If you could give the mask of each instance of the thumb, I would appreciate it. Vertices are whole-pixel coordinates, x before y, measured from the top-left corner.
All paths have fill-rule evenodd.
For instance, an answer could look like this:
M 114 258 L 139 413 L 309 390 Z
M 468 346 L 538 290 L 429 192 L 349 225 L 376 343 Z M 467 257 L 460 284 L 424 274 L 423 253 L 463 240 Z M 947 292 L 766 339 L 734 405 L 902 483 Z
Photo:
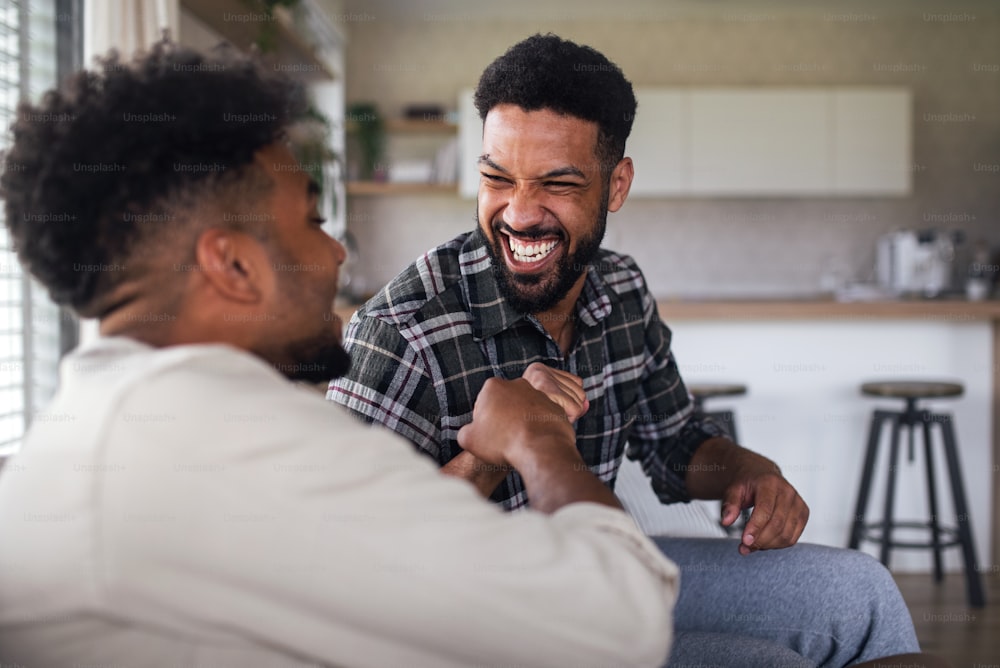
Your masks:
M 474 429 L 474 423 L 467 423 L 460 428 L 457 434 L 457 441 L 459 445 L 463 450 L 468 450 L 467 445 L 474 437 L 473 431 Z

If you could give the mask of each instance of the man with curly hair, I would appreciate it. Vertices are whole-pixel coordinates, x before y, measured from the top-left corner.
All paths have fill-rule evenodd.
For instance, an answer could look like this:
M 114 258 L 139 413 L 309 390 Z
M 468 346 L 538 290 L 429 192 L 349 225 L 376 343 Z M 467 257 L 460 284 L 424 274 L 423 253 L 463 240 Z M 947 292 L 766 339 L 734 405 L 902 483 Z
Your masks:
M 886 569 L 863 553 L 797 543 L 808 518 L 808 508 L 775 463 L 732 442 L 716 424 L 697 417 L 670 350 L 670 335 L 633 259 L 601 248 L 608 214 L 623 207 L 633 178 L 633 165 L 624 148 L 637 107 L 632 87 L 618 67 L 598 52 L 551 35 L 532 35 L 487 66 L 476 89 L 475 102 L 484 124 L 476 228 L 425 254 L 358 311 L 349 323 L 346 344 L 355 362 L 348 374 L 332 382 L 328 396 L 368 421 L 386 425 L 406 437 L 450 474 L 472 482 L 484 495 L 511 511 L 537 503 L 519 467 L 494 466 L 466 449 L 458 436 L 473 416 L 474 398 L 488 378 L 525 378 L 561 405 L 575 426 L 577 447 L 588 468 L 612 487 L 624 453 L 640 462 L 664 504 L 704 498 L 722 500 L 722 524 L 731 526 L 743 509 L 754 507 L 739 540 L 658 538 L 661 549 L 682 568 L 682 585 L 676 615 L 675 663 L 756 666 L 842 665 L 918 649 L 913 626 L 901 596 Z
M 314 381 L 341 374 L 349 364 L 332 309 L 344 248 L 325 233 L 316 210 L 317 190 L 290 151 L 284 132 L 307 107 L 301 88 L 251 59 L 227 52 L 210 57 L 163 42 L 131 63 L 110 57 L 101 71 L 81 72 L 37 105 L 21 104 L 0 183 L 9 227 L 21 260 L 59 302 L 100 321 L 100 338 L 62 361 L 60 389 L 48 409 L 36 416 L 22 448 L 0 477 L 0 664 L 52 668 L 88 666 L 285 666 L 656 665 L 667 656 L 677 569 L 635 528 L 608 489 L 584 467 L 561 409 L 522 379 L 484 384 L 472 420 L 457 437 L 483 461 L 518 466 L 538 512 L 507 516 L 386 431 L 368 429 L 309 390 L 293 387 L 287 379 Z

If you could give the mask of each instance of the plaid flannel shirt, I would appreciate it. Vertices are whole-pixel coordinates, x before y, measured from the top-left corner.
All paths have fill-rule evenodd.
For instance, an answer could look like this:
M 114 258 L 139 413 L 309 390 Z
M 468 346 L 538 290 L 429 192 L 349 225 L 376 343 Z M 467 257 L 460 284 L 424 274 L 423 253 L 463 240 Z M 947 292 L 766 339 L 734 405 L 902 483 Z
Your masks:
M 350 372 L 330 384 L 327 398 L 342 404 L 364 419 L 394 429 L 443 466 L 462 451 L 456 440 L 459 428 L 471 421 L 475 398 L 487 378 L 498 376 L 507 379 L 519 378 L 530 363 L 539 361 L 582 377 L 590 409 L 576 424 L 577 447 L 590 470 L 612 488 L 627 444 L 628 456 L 640 462 L 659 498 L 665 503 L 690 500 L 683 480 L 691 457 L 702 442 L 725 432 L 709 420 L 692 418 L 693 405 L 670 352 L 670 330 L 661 322 L 640 270 L 631 258 L 602 249 L 588 270 L 576 312 L 575 341 L 567 357 L 534 316 L 517 312 L 500 296 L 483 235 L 476 229 L 426 253 L 357 311 L 350 321 L 344 343 L 353 358 Z M 522 478 L 512 471 L 490 497 L 510 510 L 529 504 Z

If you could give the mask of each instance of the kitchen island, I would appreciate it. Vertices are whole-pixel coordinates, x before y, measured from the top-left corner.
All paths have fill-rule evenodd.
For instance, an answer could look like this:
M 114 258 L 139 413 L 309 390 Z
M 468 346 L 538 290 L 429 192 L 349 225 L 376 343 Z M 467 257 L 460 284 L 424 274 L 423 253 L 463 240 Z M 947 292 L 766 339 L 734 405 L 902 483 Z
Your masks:
M 845 546 L 858 485 L 870 413 L 877 405 L 898 409 L 902 402 L 873 400 L 860 396 L 859 385 L 866 380 L 918 378 L 957 380 L 966 386 L 963 398 L 930 402 L 932 409 L 953 413 L 981 569 L 996 573 L 1000 544 L 1000 467 L 1000 301 L 924 301 L 838 302 L 831 299 L 771 300 L 695 300 L 663 299 L 658 301 L 659 314 L 673 332 L 673 348 L 684 378 L 689 381 L 736 381 L 749 385 L 747 397 L 713 401 L 708 407 L 733 407 L 743 444 L 776 460 L 812 508 L 812 516 L 802 540 Z M 897 488 L 897 518 L 918 520 L 926 518 L 927 510 L 921 447 L 917 447 L 915 463 L 902 463 Z M 896 550 L 893 555 L 893 568 L 920 571 L 930 569 L 929 552 Z M 882 464 L 874 486 L 869 516 L 876 520 L 881 509 L 885 468 Z M 955 513 L 941 486 L 939 509 L 944 523 L 951 523 Z M 960 570 L 958 549 L 946 550 L 946 569 Z M 337 309 L 346 322 L 355 307 Z M 936 470 L 943 475 L 943 460 L 938 456 Z
M 743 444 L 774 458 L 813 509 L 804 540 L 845 546 L 857 491 L 870 413 L 877 405 L 899 410 L 902 401 L 864 399 L 858 389 L 864 380 L 920 378 L 956 380 L 965 384 L 965 395 L 959 399 L 928 402 L 933 409 L 954 414 L 960 454 L 981 569 L 995 574 L 1000 550 L 1000 398 L 1000 301 L 910 300 L 872 302 L 839 302 L 832 300 L 662 300 L 658 303 L 660 315 L 674 333 L 673 348 L 684 378 L 690 381 L 734 381 L 748 384 L 748 396 L 730 401 L 718 400 L 708 405 L 733 407 Z M 915 462 L 901 464 L 897 494 L 897 518 L 923 520 L 928 514 L 919 435 Z M 896 550 L 891 557 L 894 569 L 923 571 L 930 568 L 929 552 Z M 869 509 L 869 518 L 878 519 L 882 506 L 888 433 L 884 435 L 882 458 Z M 954 514 L 946 486 L 939 485 L 939 511 L 944 523 L 953 524 Z M 960 570 L 960 550 L 948 549 L 945 563 L 948 570 Z M 935 450 L 939 484 L 946 482 L 942 456 Z M 903 531 L 901 535 L 916 539 L 925 536 Z

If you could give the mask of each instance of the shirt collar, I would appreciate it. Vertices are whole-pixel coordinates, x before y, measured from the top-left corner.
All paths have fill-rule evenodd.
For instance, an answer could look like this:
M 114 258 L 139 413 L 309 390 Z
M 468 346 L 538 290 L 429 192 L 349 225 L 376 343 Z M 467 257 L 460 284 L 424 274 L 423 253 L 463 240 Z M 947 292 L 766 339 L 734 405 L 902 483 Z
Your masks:
M 517 312 L 500 293 L 493 271 L 493 265 L 488 252 L 486 238 L 478 228 L 468 236 L 462 246 L 459 261 L 472 323 L 473 337 L 477 340 L 483 340 L 494 336 L 527 318 L 527 314 Z M 612 301 L 597 269 L 592 263 L 588 268 L 582 292 L 577 304 L 577 315 L 582 325 L 590 327 L 605 319 L 612 312 Z

